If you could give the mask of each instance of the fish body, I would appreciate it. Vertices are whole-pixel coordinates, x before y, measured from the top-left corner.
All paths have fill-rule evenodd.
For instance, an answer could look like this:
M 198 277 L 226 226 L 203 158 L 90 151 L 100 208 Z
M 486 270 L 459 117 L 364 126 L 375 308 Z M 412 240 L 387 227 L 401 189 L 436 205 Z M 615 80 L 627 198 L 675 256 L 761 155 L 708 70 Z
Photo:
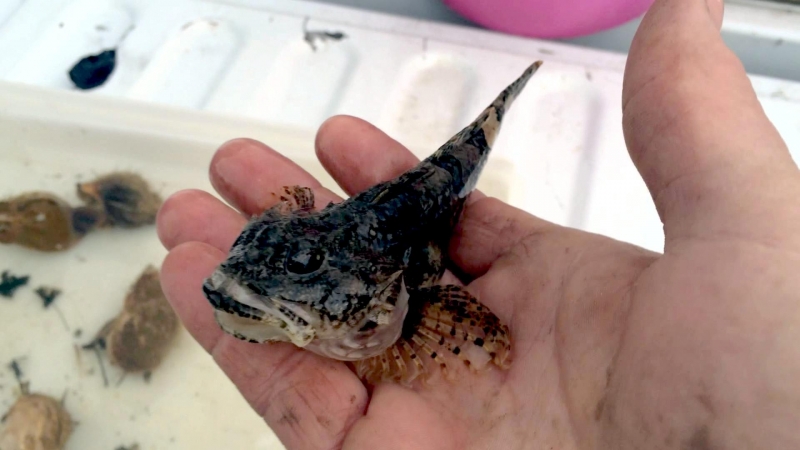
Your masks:
M 287 187 L 280 203 L 251 220 L 234 243 L 227 258 L 205 282 L 202 289 L 215 310 L 216 320 L 226 333 L 254 343 L 284 341 L 329 358 L 352 362 L 360 376 L 367 382 L 394 381 L 408 384 L 420 375 L 430 375 L 436 366 L 447 371 L 444 354 L 454 355 L 472 367 L 481 367 L 489 361 L 500 367 L 508 366 L 510 349 L 509 331 L 491 312 L 460 286 L 438 286 L 444 272 L 449 240 L 469 194 L 474 190 L 507 110 L 542 62 L 536 62 L 508 87 L 471 123 L 419 164 L 403 174 L 338 203 L 315 211 L 312 190 L 301 187 Z

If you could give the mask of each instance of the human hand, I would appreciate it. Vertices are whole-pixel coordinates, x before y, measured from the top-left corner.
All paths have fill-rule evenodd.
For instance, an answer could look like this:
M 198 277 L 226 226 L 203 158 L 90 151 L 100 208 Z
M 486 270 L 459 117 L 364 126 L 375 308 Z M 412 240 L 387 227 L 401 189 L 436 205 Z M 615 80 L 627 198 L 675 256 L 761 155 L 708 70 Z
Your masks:
M 220 331 L 199 286 L 224 258 L 246 218 L 203 191 L 183 191 L 164 204 L 158 219 L 159 236 L 170 251 L 162 267 L 162 282 L 168 298 L 187 327 L 289 449 L 676 448 L 698 450 L 742 448 L 797 448 L 800 444 L 796 426 L 800 421 L 800 227 L 800 175 L 781 139 L 763 113 L 741 65 L 718 36 L 723 5 L 712 0 L 658 0 L 644 20 L 630 53 L 623 94 L 625 136 L 631 156 L 647 184 L 665 227 L 665 253 L 661 255 L 603 237 L 551 224 L 476 192 L 471 197 L 452 240 L 450 258 L 469 278 L 468 289 L 510 326 L 514 359 L 510 370 L 460 375 L 457 383 L 407 389 L 396 385 L 380 385 L 371 394 L 342 363 L 328 360 L 286 344 L 256 345 L 240 341 Z M 296 165 L 261 143 L 240 139 L 223 145 L 212 161 L 210 174 L 214 188 L 240 212 L 257 213 L 275 203 L 271 193 L 294 183 L 314 188 L 318 207 L 339 199 Z M 345 191 L 352 194 L 406 171 L 417 160 L 403 147 L 372 126 L 354 118 L 340 117 L 328 121 L 317 134 L 317 156 Z

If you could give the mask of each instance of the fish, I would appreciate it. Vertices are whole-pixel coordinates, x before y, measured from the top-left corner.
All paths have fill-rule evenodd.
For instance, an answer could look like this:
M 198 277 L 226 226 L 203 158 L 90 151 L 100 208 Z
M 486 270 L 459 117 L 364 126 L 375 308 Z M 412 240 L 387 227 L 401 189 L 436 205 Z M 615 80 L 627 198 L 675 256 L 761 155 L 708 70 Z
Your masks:
M 506 371 L 511 365 L 511 336 L 507 326 L 463 286 L 440 284 L 448 262 L 449 242 L 470 193 L 474 191 L 509 108 L 543 62 L 534 62 L 470 123 L 429 156 L 403 174 L 316 211 L 313 190 L 302 186 L 284 186 L 279 203 L 249 219 L 224 260 L 202 284 L 203 294 L 213 308 L 215 320 L 225 333 L 252 343 L 286 342 L 326 358 L 346 362 L 366 385 L 391 382 L 409 386 L 417 379 L 428 383 L 437 372 L 453 380 L 453 363 L 464 364 L 475 373 L 492 366 Z

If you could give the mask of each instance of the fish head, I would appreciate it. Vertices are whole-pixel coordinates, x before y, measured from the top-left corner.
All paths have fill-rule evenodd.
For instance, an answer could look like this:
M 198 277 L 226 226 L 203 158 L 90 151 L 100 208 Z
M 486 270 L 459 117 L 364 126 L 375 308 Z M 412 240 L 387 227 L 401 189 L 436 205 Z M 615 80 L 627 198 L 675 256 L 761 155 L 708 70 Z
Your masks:
M 399 259 L 376 250 L 372 233 L 359 220 L 331 220 L 309 212 L 284 215 L 268 211 L 249 223 L 234 243 L 227 258 L 203 283 L 203 292 L 213 307 L 216 321 L 224 331 L 240 339 L 252 342 L 287 342 L 321 355 L 338 360 L 355 361 L 379 354 L 399 339 L 408 309 L 408 295 L 403 276 L 404 256 Z

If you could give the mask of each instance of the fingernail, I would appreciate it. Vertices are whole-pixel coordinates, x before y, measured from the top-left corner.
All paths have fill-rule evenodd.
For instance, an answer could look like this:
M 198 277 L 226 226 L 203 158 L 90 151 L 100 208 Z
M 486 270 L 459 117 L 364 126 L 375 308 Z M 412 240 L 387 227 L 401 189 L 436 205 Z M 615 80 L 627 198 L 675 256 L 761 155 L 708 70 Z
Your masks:
M 255 173 L 251 163 L 263 157 L 264 146 L 257 142 L 246 139 L 235 139 L 222 145 L 215 154 L 209 169 L 213 187 L 220 192 L 237 193 L 235 188 L 241 186 L 244 180 L 260 181 L 259 173 Z M 252 194 L 258 197 L 259 191 Z

